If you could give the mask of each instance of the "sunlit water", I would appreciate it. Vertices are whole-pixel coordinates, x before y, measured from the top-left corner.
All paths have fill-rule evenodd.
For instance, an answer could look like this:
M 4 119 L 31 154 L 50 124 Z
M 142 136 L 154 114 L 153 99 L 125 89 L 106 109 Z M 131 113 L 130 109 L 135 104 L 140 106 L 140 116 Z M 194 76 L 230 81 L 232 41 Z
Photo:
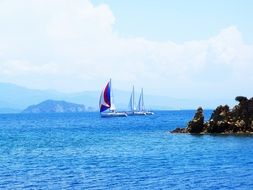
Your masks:
M 178 126 L 184 127 L 188 120 L 192 118 L 194 111 L 169 111 L 165 112 L 157 112 L 152 116 L 141 116 L 122 118 L 111 118 L 103 119 L 96 113 L 74 114 L 12 114 L 0 115 L 0 189 L 253 189 L 253 136 L 223 136 L 172 134 L 168 132 Z M 210 111 L 205 114 L 210 116 Z

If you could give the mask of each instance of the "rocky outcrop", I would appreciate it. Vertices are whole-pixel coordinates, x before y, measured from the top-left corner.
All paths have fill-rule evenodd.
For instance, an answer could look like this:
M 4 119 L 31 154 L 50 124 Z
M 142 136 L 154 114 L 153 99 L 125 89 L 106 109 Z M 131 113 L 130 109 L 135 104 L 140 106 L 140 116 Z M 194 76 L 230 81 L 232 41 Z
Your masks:
M 204 134 L 216 133 L 223 134 L 253 134 L 253 98 L 249 99 L 243 96 L 239 96 L 234 99 L 240 103 L 230 110 L 228 105 L 221 105 L 216 108 L 213 112 L 210 118 L 207 122 L 204 122 L 204 117 L 203 110 L 201 107 L 197 109 L 193 119 L 189 122 L 187 128 L 178 128 L 172 131 L 172 133 L 181 133 Z
M 188 131 L 190 133 L 201 133 L 199 132 L 203 131 L 204 123 L 204 118 L 203 111 L 202 107 L 199 107 L 196 112 L 194 116 L 193 120 L 191 120 L 188 124 L 187 132 Z

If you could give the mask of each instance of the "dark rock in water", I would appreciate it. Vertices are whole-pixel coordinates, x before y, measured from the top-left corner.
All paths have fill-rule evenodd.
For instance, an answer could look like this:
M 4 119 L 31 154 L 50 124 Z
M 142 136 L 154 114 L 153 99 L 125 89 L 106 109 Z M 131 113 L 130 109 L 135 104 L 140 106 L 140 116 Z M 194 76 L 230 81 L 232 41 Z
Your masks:
M 204 132 L 213 133 L 220 133 L 225 132 L 226 129 L 230 127 L 229 126 L 228 122 L 230 113 L 229 112 L 229 106 L 225 105 L 226 106 L 219 106 L 214 110 L 208 123 L 206 123 L 206 128 Z
M 23 113 L 68 113 L 85 112 L 86 110 L 86 109 L 84 105 L 76 104 L 63 101 L 49 100 L 47 100 L 35 105 L 30 106 L 23 111 Z
M 178 128 L 180 127 L 177 128 L 170 133 L 187 133 L 186 128 Z
M 190 133 L 199 133 L 203 130 L 204 124 L 204 118 L 203 111 L 202 107 L 199 107 L 196 112 L 194 117 L 193 120 L 191 120 L 188 124 L 187 132 L 188 131 Z
M 224 106 L 220 105 L 214 110 L 209 120 L 204 123 L 204 117 L 202 107 L 198 108 L 193 119 L 189 122 L 187 127 L 182 129 L 178 128 L 171 132 L 176 133 L 195 133 L 208 134 L 212 133 L 233 134 L 253 134 L 253 98 L 249 99 L 243 96 L 238 96 L 234 99 L 239 102 L 231 111 L 227 105 Z

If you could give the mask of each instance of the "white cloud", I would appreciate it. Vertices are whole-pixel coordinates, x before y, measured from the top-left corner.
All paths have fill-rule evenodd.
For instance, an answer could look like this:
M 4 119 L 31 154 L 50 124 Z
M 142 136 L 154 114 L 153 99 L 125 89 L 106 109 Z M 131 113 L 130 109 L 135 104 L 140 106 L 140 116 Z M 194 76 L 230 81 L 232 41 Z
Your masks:
M 218 35 L 203 41 L 192 41 L 181 44 L 170 42 L 157 42 L 139 38 L 124 38 L 118 35 L 114 28 L 116 19 L 108 6 L 104 4 L 95 7 L 89 0 L 75 0 L 71 1 L 65 0 L 26 0 L 22 1 L 14 0 L 1 0 L 0 5 L 0 82 L 12 82 L 30 87 L 55 89 L 67 91 L 79 91 L 87 89 L 100 89 L 108 78 L 112 77 L 115 82 L 116 88 L 129 88 L 134 82 L 138 86 L 144 86 L 147 90 L 165 95 L 181 97 L 201 97 L 209 95 L 213 97 L 224 97 L 229 94 L 233 96 L 241 92 L 252 94 L 253 90 L 248 89 L 253 80 L 252 76 L 253 64 L 253 46 L 244 44 L 241 34 L 235 26 L 231 26 L 222 30 Z

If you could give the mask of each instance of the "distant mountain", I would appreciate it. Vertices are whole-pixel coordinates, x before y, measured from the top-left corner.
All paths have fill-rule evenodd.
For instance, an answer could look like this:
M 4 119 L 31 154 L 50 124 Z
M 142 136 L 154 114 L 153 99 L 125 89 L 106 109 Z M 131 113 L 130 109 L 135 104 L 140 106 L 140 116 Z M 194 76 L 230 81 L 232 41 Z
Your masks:
M 71 113 L 84 112 L 86 111 L 86 107 L 84 105 L 71 103 L 64 101 L 47 100 L 35 105 L 30 106 L 23 111 L 23 113 Z
M 52 90 L 41 90 L 31 89 L 8 83 L 0 83 L 0 111 L 8 113 L 12 113 L 18 110 L 23 110 L 27 107 L 38 103 L 48 99 L 59 100 L 64 100 L 69 102 L 73 102 L 79 104 L 83 104 L 91 110 L 98 110 L 98 103 L 101 91 L 85 91 L 77 93 L 64 93 Z M 230 100 L 228 101 L 223 99 L 217 100 L 212 99 L 208 97 L 205 99 L 182 99 L 163 96 L 152 95 L 146 94 L 144 88 L 144 99 L 146 108 L 154 110 L 160 109 L 164 110 L 173 109 L 194 109 L 200 105 L 205 109 L 209 108 L 213 108 L 217 105 L 223 104 L 234 105 L 235 102 Z M 125 91 L 114 89 L 114 98 L 117 109 L 121 110 L 125 110 L 128 108 L 128 104 L 130 96 L 130 91 Z M 136 101 L 139 97 L 138 91 L 136 91 Z

